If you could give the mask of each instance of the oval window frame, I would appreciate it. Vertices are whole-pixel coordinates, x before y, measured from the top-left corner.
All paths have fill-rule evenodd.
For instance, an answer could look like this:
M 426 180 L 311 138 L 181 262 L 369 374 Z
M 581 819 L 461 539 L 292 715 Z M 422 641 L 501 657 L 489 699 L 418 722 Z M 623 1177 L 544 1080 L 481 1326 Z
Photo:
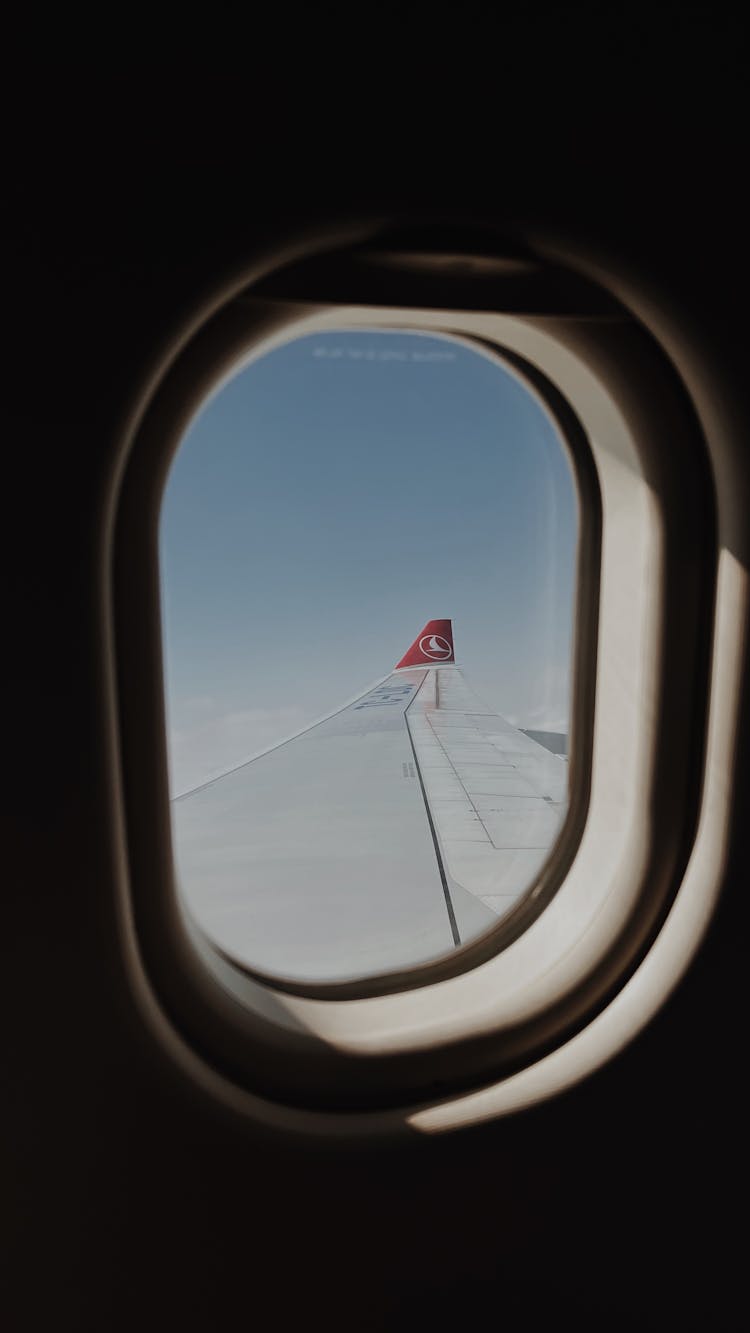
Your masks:
M 297 1106 L 303 1121 L 327 1111 L 335 1120 L 381 1108 L 377 1123 L 405 1124 L 405 1107 L 429 1097 L 462 1094 L 491 1077 L 510 1083 L 518 1070 L 531 1070 L 594 1020 L 626 984 L 659 931 L 676 891 L 694 832 L 698 801 L 686 820 L 684 802 L 673 802 L 669 868 L 627 852 L 628 871 L 577 930 L 588 946 L 575 960 L 564 946 L 530 986 L 517 952 L 503 991 L 491 967 L 514 950 L 466 963 L 459 975 L 418 980 L 413 987 L 373 996 L 339 994 L 336 999 L 294 994 L 227 972 L 165 907 L 173 867 L 165 831 L 166 769 L 158 607 L 158 553 L 143 535 L 158 532 L 159 476 L 165 465 L 166 421 L 173 441 L 181 436 L 185 417 L 185 377 L 210 364 L 212 382 L 226 333 L 217 334 L 217 312 L 245 337 L 250 305 L 257 337 L 267 339 L 301 318 L 341 318 L 341 307 L 326 308 L 262 290 L 248 296 L 246 273 L 186 331 L 179 356 L 165 359 L 140 407 L 138 427 L 123 444 L 122 486 L 117 494 L 112 595 L 116 632 L 125 832 L 129 853 L 130 882 L 126 908 L 131 952 L 153 1002 L 185 1035 L 196 1059 L 205 1054 L 233 1089 L 277 1115 L 281 1105 Z M 621 452 L 635 429 L 643 457 L 649 456 L 648 496 L 640 494 L 642 536 L 669 546 L 666 508 L 670 477 L 654 438 L 665 421 L 678 426 L 685 460 L 706 478 L 702 438 L 686 396 L 660 348 L 626 311 L 598 306 L 586 284 L 561 300 L 553 280 L 550 300 L 518 292 L 517 269 L 511 263 L 510 313 L 452 308 L 438 277 L 433 281 L 434 304 L 419 309 L 358 306 L 363 324 L 405 322 L 491 342 L 534 366 L 578 411 L 591 418 L 591 398 L 621 417 L 623 393 L 631 429 L 619 423 Z M 651 673 L 644 712 L 652 714 L 666 655 L 658 640 L 668 607 L 648 607 L 641 598 L 637 648 L 649 641 Z M 704 561 L 687 593 L 672 598 L 672 610 L 693 600 L 696 680 L 707 677 L 708 653 L 700 653 L 712 607 Z M 626 365 L 641 362 L 637 403 L 617 379 L 612 358 L 629 341 Z M 636 755 L 643 727 L 632 728 L 631 779 L 649 770 L 649 759 L 665 748 L 653 741 Z M 642 385 L 660 389 L 658 420 L 644 419 Z M 703 542 L 711 546 L 712 514 L 703 514 Z M 662 574 L 670 563 L 660 544 Z M 680 730 L 670 717 L 667 733 Z M 504 303 L 494 290 L 491 305 Z

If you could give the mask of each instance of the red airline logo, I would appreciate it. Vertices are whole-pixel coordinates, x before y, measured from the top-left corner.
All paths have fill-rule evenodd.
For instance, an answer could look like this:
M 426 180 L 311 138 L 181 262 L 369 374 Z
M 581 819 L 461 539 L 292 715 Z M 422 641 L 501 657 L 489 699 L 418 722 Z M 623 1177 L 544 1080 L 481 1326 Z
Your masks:
M 431 665 L 437 662 L 449 663 L 455 661 L 454 654 L 452 624 L 449 619 L 429 621 L 404 656 L 397 664 L 395 669 L 413 666 Z
M 441 636 L 437 635 L 431 635 L 429 636 L 423 636 L 419 641 L 419 649 L 426 656 L 430 658 L 442 660 L 449 658 L 452 654 L 452 648 L 449 642 Z

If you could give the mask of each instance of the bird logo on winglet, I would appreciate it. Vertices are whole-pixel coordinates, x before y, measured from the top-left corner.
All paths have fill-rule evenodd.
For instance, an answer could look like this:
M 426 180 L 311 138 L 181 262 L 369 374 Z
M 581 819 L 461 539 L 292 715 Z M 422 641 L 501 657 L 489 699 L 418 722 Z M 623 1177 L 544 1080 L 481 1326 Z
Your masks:
M 395 666 L 394 670 L 428 665 L 432 662 L 450 664 L 455 664 L 452 621 L 449 619 L 429 620 L 409 649 Z
M 452 652 L 452 648 L 449 642 L 441 635 L 432 634 L 423 636 L 419 641 L 419 649 L 426 656 L 435 659 L 442 660 L 451 656 Z

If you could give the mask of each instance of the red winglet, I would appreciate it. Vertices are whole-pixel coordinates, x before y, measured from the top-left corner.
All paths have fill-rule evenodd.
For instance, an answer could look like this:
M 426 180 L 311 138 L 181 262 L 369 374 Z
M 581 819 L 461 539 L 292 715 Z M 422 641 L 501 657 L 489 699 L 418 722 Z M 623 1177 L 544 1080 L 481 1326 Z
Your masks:
M 455 662 L 451 619 L 429 621 L 420 634 L 394 669 L 418 666 L 428 666 L 443 663 L 451 663 Z

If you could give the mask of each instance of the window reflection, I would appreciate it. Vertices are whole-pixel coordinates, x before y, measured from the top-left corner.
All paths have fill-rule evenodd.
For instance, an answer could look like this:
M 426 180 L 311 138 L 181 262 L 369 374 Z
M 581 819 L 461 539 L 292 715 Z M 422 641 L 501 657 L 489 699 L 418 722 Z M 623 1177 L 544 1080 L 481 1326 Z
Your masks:
M 411 332 L 344 330 L 301 337 L 243 366 L 204 406 L 187 431 L 172 468 L 162 510 L 161 549 L 174 844 L 180 890 L 188 910 L 215 943 L 243 965 L 292 979 L 331 981 L 398 970 L 439 956 L 494 926 L 526 894 L 553 846 L 568 807 L 567 732 L 578 516 L 572 472 L 563 441 L 545 409 L 513 372 L 466 341 Z

